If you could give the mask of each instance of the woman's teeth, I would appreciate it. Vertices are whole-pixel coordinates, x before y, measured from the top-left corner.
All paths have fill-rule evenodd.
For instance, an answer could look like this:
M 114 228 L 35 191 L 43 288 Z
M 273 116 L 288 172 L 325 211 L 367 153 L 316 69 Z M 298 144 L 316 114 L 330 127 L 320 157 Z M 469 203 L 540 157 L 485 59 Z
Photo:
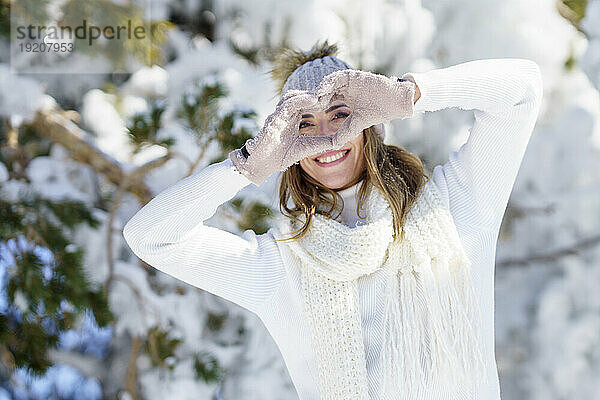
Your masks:
M 346 154 L 346 151 L 341 151 L 343 152 L 340 152 L 330 156 L 322 158 L 318 158 L 317 160 L 322 163 L 329 163 L 341 158 Z

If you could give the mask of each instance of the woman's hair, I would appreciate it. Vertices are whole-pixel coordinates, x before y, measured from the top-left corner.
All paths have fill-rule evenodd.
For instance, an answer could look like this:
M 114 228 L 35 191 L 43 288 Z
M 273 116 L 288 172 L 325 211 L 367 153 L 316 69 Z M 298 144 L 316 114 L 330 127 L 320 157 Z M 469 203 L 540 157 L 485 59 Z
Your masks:
M 357 203 L 357 215 L 365 201 L 371 184 L 381 191 L 391 208 L 393 217 L 394 237 L 398 241 L 403 235 L 403 225 L 407 212 L 416 200 L 425 182 L 430 179 L 426 174 L 421 160 L 416 156 L 406 151 L 403 147 L 392 145 L 386 145 L 372 126 L 363 131 L 365 137 L 363 150 L 365 158 L 365 168 L 357 180 L 362 180 L 359 189 L 359 199 Z M 358 182 L 351 182 L 344 187 L 333 190 L 322 185 L 304 171 L 299 164 L 294 164 L 282 173 L 279 194 L 280 209 L 282 214 L 303 225 L 299 229 L 290 233 L 295 235 L 284 240 L 298 239 L 305 235 L 310 225 L 313 215 L 317 213 L 332 218 L 339 216 L 343 207 L 343 200 L 337 192 Z M 288 204 L 290 197 L 293 201 L 294 205 L 289 208 Z M 304 222 L 297 217 L 304 214 Z M 337 209 L 337 215 L 333 216 Z
M 394 237 L 397 241 L 402 238 L 403 230 L 402 228 L 406 214 L 417 198 L 424 183 L 423 177 L 429 179 L 419 158 L 399 146 L 386 145 L 372 126 L 364 130 L 364 143 L 365 168 L 356 181 L 350 183 L 343 188 L 333 190 L 323 186 L 304 171 L 299 164 L 294 164 L 283 173 L 280 184 L 280 209 L 282 214 L 303 225 L 297 230 L 290 233 L 295 235 L 284 240 L 298 239 L 306 234 L 315 213 L 321 214 L 331 218 L 334 212 L 339 211 L 335 217 L 339 216 L 343 207 L 343 198 L 336 192 L 363 180 L 359 189 L 358 214 L 372 185 L 381 191 L 391 207 L 394 227 Z M 326 39 L 322 44 L 317 43 L 307 52 L 289 49 L 283 50 L 275 57 L 271 74 L 276 83 L 280 93 L 286 81 L 295 69 L 307 62 L 323 57 L 335 55 L 337 51 L 337 44 L 329 44 Z M 288 207 L 289 198 L 293 200 L 294 206 Z M 304 215 L 304 223 L 297 217 Z

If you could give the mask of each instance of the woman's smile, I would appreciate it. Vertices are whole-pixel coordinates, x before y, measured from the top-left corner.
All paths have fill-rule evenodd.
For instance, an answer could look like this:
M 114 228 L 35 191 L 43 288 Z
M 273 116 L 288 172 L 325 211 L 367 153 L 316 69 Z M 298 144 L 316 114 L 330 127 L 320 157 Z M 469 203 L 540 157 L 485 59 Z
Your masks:
M 345 161 L 348 157 L 351 149 L 342 149 L 340 150 L 335 150 L 326 152 L 314 158 L 315 162 L 322 167 L 330 167 L 341 163 Z

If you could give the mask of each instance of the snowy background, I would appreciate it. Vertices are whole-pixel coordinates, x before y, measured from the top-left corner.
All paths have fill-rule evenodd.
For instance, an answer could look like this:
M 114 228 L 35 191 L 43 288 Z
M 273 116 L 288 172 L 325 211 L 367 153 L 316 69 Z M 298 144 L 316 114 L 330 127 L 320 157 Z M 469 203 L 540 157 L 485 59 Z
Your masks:
M 247 107 L 257 112 L 256 129 L 276 104 L 275 87 L 268 74 L 270 51 L 284 44 L 307 50 L 317 41 L 327 39 L 340 45 L 338 56 L 356 68 L 399 76 L 405 72 L 419 72 L 481 58 L 522 57 L 539 64 L 544 82 L 544 101 L 505 215 L 497 248 L 496 285 L 496 354 L 504 400 L 600 400 L 600 0 L 558 3 L 554 0 L 480 0 L 330 1 L 154 0 L 149 18 L 173 21 L 163 46 L 166 61 L 151 67 L 140 66 L 135 73 L 124 78 L 98 74 L 51 74 L 17 75 L 10 73 L 7 38 L 0 39 L 0 117 L 14 128 L 29 124 L 39 110 L 76 110 L 76 124 L 91 142 L 127 172 L 166 153 L 165 147 L 150 146 L 135 154 L 127 133 L 127 123 L 134 115 L 148 111 L 154 100 L 166 104 L 157 137 L 175 139 L 170 151 L 179 155 L 149 173 L 144 180 L 153 195 L 214 160 L 213 147 L 203 153 L 177 116 L 175 105 L 198 83 L 217 79 L 230 89 L 221 109 Z M 241 307 L 158 273 L 149 284 L 148 273 L 128 248 L 121 235 L 122 226 L 141 206 L 137 198 L 125 192 L 113 217 L 100 207 L 93 212 L 103 223 L 96 229 L 80 228 L 75 243 L 85 248 L 84 266 L 91 282 L 103 283 L 111 269 L 122 278 L 113 284 L 108 300 L 117 322 L 99 330 L 91 317 L 81 319 L 78 328 L 62 333 L 58 348 L 52 350 L 53 367 L 41 378 L 32 378 L 21 368 L 0 383 L 0 399 L 98 399 L 102 398 L 267 400 L 297 399 L 279 351 L 259 319 Z M 26 171 L 27 182 L 10 176 L 8 168 L 0 162 L 0 184 L 6 197 L 18 202 L 18 188 L 27 185 L 48 199 L 78 199 L 92 206 L 98 201 L 98 180 L 103 194 L 116 192 L 118 188 L 84 163 L 74 161 L 65 146 L 55 142 L 48 155 L 31 160 Z M 471 112 L 448 109 L 389 124 L 386 140 L 420 154 L 429 172 L 465 141 L 474 118 Z M 124 389 L 134 338 L 146 338 L 152 326 L 159 326 L 180 343 L 162 366 L 156 366 L 145 351 L 139 351 L 133 361 L 137 376 L 135 396 Z M 211 354 L 228 373 L 220 380 L 205 381 L 194 374 L 196 353 Z M 242 194 L 275 205 L 275 179 L 270 179 L 259 188 L 247 187 Z M 24 303 L 10 304 L 0 284 L 0 314 L 12 306 L 22 309 Z M 210 223 L 236 230 L 219 212 Z M 578 3 L 586 12 L 581 20 L 564 3 Z M 0 283 L 6 281 L 11 262 L 0 262 Z M 218 330 L 207 328 L 216 316 L 224 316 Z M 0 243 L 0 252 L 8 253 L 15 242 Z M 85 60 L 75 58 L 69 62 L 85 65 Z

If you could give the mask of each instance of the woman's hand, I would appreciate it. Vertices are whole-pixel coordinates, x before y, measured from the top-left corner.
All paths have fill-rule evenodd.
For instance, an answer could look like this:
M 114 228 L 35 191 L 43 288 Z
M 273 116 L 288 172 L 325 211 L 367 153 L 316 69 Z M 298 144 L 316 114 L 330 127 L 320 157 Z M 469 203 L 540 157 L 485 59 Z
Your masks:
M 348 116 L 335 135 L 333 145 L 339 148 L 361 133 L 365 128 L 381 123 L 388 122 L 394 119 L 405 119 L 414 115 L 414 108 L 416 85 L 412 80 L 398 78 L 357 70 L 347 69 L 334 72 L 328 75 L 322 80 L 316 93 L 319 104 L 328 104 L 332 97 L 337 94 L 342 96 L 345 103 L 352 109 L 352 113 Z
M 417 84 L 415 82 L 415 90 L 414 103 L 415 105 L 421 95 L 420 89 L 419 88 Z
M 244 146 L 229 153 L 229 157 L 237 170 L 255 184 L 258 185 L 274 172 L 282 171 L 302 159 L 327 150 L 333 149 L 334 136 L 304 136 L 299 134 L 299 125 L 303 111 L 322 107 L 315 94 L 300 90 L 289 90 L 283 95 L 272 114 L 267 117 L 263 126 L 256 137 L 247 140 Z
M 283 95 L 272 114 L 268 116 L 263 126 L 256 137 L 248 140 L 242 148 L 232 151 L 229 155 L 236 169 L 254 183 L 258 185 L 274 172 L 283 171 L 293 164 L 305 158 L 325 151 L 342 147 L 368 127 L 399 118 L 403 119 L 413 116 L 416 84 L 410 80 L 401 80 L 358 70 L 348 70 L 337 71 L 325 77 L 315 93 L 302 90 L 289 90 Z M 342 95 L 345 102 L 352 111 L 333 136 L 307 136 L 299 134 L 299 124 L 303 110 L 326 109 L 335 94 Z
M 416 104 L 416 103 L 421 96 L 421 94 L 420 90 L 418 86 L 412 77 L 408 76 L 406 77 L 408 78 L 399 78 L 399 80 L 404 81 L 408 80 L 414 83 L 415 85 L 415 91 L 414 102 L 412 103 Z

